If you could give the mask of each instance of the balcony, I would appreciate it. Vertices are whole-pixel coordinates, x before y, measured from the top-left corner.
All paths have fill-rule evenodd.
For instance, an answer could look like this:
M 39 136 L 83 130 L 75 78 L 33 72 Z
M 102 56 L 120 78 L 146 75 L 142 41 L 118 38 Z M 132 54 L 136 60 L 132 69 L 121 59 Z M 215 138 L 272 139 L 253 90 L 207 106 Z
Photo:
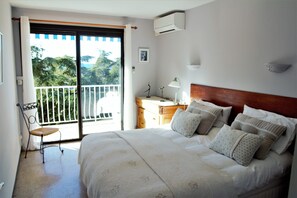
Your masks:
M 81 112 L 83 124 L 83 134 L 116 130 L 121 130 L 121 99 L 121 89 L 120 85 L 83 85 L 81 88 L 81 106 L 82 112 Z M 62 135 L 62 140 L 73 139 L 78 138 L 78 109 L 77 86 L 51 86 L 49 87 L 35 87 L 37 99 L 39 103 L 39 107 L 38 112 L 40 125 L 44 126 L 49 125 L 54 125 L 60 128 Z M 50 141 L 60 139 L 54 135 L 53 135 L 45 138 L 45 141 Z

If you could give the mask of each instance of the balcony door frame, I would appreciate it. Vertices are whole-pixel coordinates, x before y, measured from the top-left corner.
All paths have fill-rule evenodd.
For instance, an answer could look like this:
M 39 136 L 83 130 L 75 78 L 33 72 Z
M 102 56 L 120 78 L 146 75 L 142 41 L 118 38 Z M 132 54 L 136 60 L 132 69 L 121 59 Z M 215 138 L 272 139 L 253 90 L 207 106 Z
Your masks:
M 46 24 L 30 23 L 30 33 L 39 34 L 51 34 L 68 35 L 75 36 L 76 42 L 76 58 L 77 74 L 76 72 L 77 78 L 77 95 L 78 103 L 77 101 L 78 109 L 78 122 L 79 138 L 75 139 L 62 140 L 62 142 L 67 142 L 79 140 L 83 138 L 83 130 L 82 109 L 81 101 L 82 99 L 81 76 L 81 64 L 80 41 L 80 36 L 87 36 L 110 37 L 117 37 L 121 39 L 121 66 L 120 70 L 121 96 L 121 130 L 123 130 L 123 112 L 124 90 L 124 34 L 124 30 L 122 29 L 105 28 L 87 27 L 78 26 L 58 25 Z M 54 141 L 50 143 L 55 143 Z

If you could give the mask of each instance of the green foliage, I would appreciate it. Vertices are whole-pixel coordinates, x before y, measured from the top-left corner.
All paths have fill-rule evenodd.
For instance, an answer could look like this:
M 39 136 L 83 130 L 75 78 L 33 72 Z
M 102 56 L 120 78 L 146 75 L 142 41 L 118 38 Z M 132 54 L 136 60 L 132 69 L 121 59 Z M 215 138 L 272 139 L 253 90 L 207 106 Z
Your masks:
M 120 70 L 119 69 L 120 59 L 117 59 L 117 61 L 113 61 L 107 58 L 112 53 L 108 52 L 106 52 L 102 50 L 99 51 L 99 56 L 96 62 L 90 69 L 92 80 L 91 82 L 95 84 L 102 84 L 100 85 L 109 84 L 119 84 L 119 74 Z
M 62 57 L 47 57 L 43 58 L 44 49 L 35 46 L 31 46 L 31 51 L 32 63 L 35 87 L 67 86 L 75 86 L 77 83 L 76 59 L 73 57 L 65 55 Z M 119 58 L 115 61 L 109 59 L 108 56 L 112 53 L 101 50 L 100 49 L 98 57 L 95 63 L 89 67 L 85 67 L 82 64 L 81 71 L 81 85 L 95 85 L 118 84 L 120 83 L 120 77 L 121 59 Z M 68 110 L 77 112 L 77 107 L 73 107 L 74 101 L 77 105 L 77 96 L 75 96 L 76 89 L 70 90 L 69 95 L 66 93 L 63 98 L 63 88 L 56 88 L 54 89 L 49 89 L 47 93 L 44 89 L 42 92 L 38 91 L 37 96 L 37 100 L 40 101 L 45 108 L 48 104 L 51 110 L 49 112 L 43 111 L 45 122 L 49 122 L 63 120 L 71 120 L 75 119 L 74 117 L 68 118 Z M 88 62 L 95 57 L 89 56 L 81 56 L 81 63 L 88 63 Z M 58 111 L 60 111 L 60 119 L 58 116 Z M 58 107 L 58 101 L 60 101 L 60 107 Z M 53 116 L 53 108 L 56 113 Z M 41 94 L 43 99 L 41 102 L 41 100 Z M 48 101 L 44 100 L 48 97 Z M 63 101 L 67 101 L 64 105 Z M 41 116 L 41 108 L 39 114 Z M 65 113 L 66 118 L 63 117 Z M 52 104 L 53 100 L 55 104 Z
M 40 48 L 33 46 L 32 45 L 31 50 L 32 62 L 34 79 L 35 83 L 35 86 L 51 86 L 55 81 L 55 76 L 56 68 L 54 65 L 55 59 L 53 58 L 47 57 L 43 59 L 42 58 L 42 52 L 45 50 L 42 48 Z
M 69 85 L 69 86 L 77 84 L 76 75 L 76 61 L 74 57 L 69 56 L 65 55 L 62 57 L 52 58 L 54 57 L 47 57 L 43 58 L 44 49 L 35 46 L 31 46 L 31 51 L 33 71 L 35 85 L 36 87 L 45 86 L 58 86 Z M 95 63 L 89 68 L 82 66 L 81 69 L 81 85 L 96 85 L 115 84 L 119 84 L 120 80 L 120 73 L 121 61 L 119 57 L 115 62 L 107 57 L 112 53 L 102 50 L 98 50 L 99 55 Z M 88 62 L 95 57 L 89 56 L 82 56 L 81 59 L 82 62 Z

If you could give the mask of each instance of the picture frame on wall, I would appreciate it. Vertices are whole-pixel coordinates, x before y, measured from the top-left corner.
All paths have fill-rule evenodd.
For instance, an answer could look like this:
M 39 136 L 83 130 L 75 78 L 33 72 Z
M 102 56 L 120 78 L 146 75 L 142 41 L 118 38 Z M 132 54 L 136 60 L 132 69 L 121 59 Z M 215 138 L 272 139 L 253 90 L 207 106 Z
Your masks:
M 3 35 L 0 31 L 0 85 L 3 84 Z
M 139 62 L 142 63 L 148 63 L 149 61 L 149 49 L 147 48 L 139 48 Z

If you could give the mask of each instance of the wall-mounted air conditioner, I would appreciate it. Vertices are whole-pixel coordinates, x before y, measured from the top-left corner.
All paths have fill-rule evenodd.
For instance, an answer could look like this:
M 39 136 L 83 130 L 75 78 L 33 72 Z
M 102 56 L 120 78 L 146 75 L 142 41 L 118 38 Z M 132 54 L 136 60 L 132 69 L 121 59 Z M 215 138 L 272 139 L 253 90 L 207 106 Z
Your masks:
M 159 35 L 173 32 L 186 29 L 185 28 L 185 13 L 179 12 L 178 12 L 162 17 L 158 18 L 154 20 L 154 27 L 156 37 L 158 35 Z

